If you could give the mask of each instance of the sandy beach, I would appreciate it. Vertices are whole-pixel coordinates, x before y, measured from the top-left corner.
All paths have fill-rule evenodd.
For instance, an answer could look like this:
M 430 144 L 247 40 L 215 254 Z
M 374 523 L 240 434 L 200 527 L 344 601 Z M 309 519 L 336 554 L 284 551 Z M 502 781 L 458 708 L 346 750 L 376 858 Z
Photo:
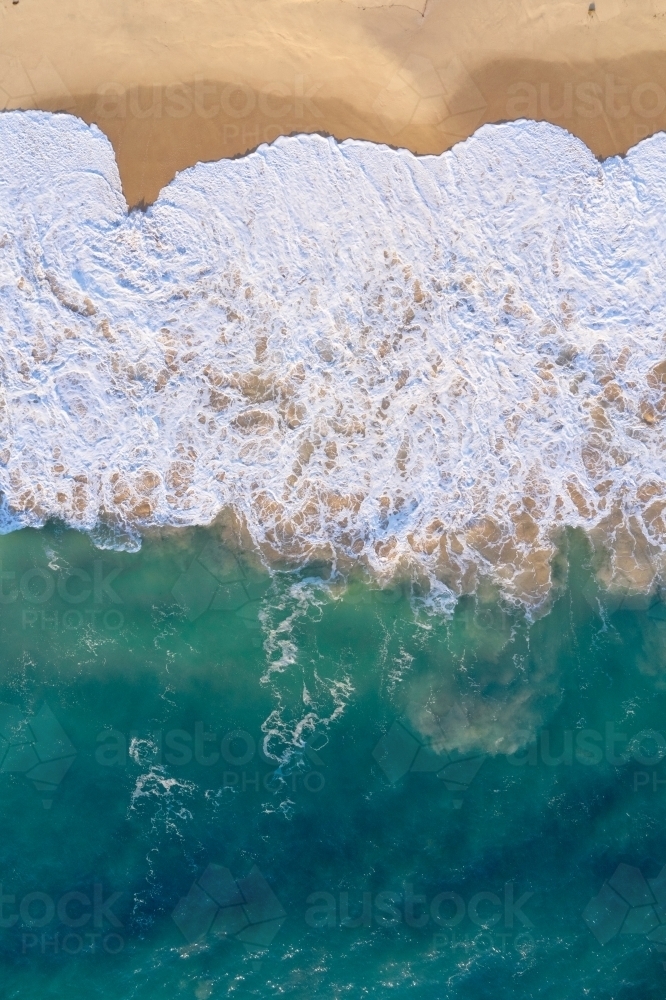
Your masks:
M 438 0 L 408 0 L 404 4 L 255 0 L 242 4 L 227 0 L 141 0 L 110 5 L 94 0 L 84 5 L 77 0 L 2 0 L 0 11 L 0 109 L 32 108 L 68 111 L 101 128 L 113 142 L 128 204 L 151 203 L 176 172 L 201 161 L 237 156 L 282 134 L 322 131 L 341 139 L 353 137 L 404 147 L 421 154 L 442 152 L 484 123 L 524 117 L 547 120 L 571 130 L 600 157 L 624 152 L 640 139 L 666 126 L 666 66 L 662 53 L 666 30 L 666 0 L 598 0 L 594 5 L 582 0 L 476 0 L 461 6 Z

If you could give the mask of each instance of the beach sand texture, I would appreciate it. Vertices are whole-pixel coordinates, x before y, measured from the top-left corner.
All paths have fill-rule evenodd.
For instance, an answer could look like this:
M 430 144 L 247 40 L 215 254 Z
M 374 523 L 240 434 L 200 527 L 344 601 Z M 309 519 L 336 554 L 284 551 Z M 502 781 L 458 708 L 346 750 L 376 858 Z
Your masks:
M 112 141 L 128 205 L 149 204 L 177 172 L 197 162 L 237 156 L 282 134 L 324 132 L 341 139 L 353 137 L 407 148 L 419 154 L 440 153 L 485 123 L 527 117 L 559 124 L 583 140 L 599 158 L 624 152 L 644 137 L 666 127 L 666 0 L 551 0 L 471 0 L 466 4 L 440 0 L 407 0 L 399 5 L 333 0 L 290 2 L 283 0 L 158 0 L 121 0 L 113 5 L 95 0 L 0 0 L 0 109 L 65 110 L 99 126 Z

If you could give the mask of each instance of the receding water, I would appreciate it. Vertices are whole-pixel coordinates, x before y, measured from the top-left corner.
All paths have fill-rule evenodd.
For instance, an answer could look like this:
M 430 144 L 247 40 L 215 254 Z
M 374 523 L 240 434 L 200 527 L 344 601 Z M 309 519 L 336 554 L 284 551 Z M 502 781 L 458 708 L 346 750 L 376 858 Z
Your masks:
M 549 613 L 532 623 L 488 593 L 460 600 L 452 618 L 434 617 L 407 586 L 386 591 L 360 579 L 343 588 L 324 568 L 272 578 L 222 548 L 212 532 L 193 531 L 145 541 L 140 553 L 95 550 L 86 536 L 52 526 L 1 537 L 2 903 L 0 937 L 4 996 L 151 998 L 407 996 L 417 998 L 662 997 L 666 988 L 666 837 L 666 691 L 666 605 L 657 598 L 612 599 L 597 589 L 582 539 L 570 535 L 560 589 Z

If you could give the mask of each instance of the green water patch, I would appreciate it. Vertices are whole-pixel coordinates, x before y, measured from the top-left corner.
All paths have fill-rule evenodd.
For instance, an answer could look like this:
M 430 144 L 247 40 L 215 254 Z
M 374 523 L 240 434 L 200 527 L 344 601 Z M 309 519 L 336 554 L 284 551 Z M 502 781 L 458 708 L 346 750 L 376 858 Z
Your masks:
M 146 540 L 139 553 L 98 550 L 85 535 L 51 526 L 0 537 L 0 809 L 2 813 L 0 947 L 5 995 L 121 997 L 340 997 L 348 995 L 432 997 L 658 997 L 666 986 L 666 762 L 666 605 L 658 596 L 607 595 L 598 587 L 583 539 L 571 536 L 567 544 L 568 571 L 547 613 L 534 620 L 487 594 L 459 599 L 452 616 L 435 615 L 406 583 L 385 590 L 365 579 L 343 587 L 324 566 L 271 577 L 251 558 L 225 548 L 213 531 L 189 531 Z

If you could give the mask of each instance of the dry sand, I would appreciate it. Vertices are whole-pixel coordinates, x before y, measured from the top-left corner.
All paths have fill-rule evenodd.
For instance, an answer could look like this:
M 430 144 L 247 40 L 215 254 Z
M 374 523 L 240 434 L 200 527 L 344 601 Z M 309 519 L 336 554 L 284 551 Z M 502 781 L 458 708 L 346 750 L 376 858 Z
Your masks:
M 68 111 L 98 125 L 113 142 L 128 204 L 150 203 L 177 171 L 200 161 L 240 155 L 277 135 L 313 131 L 388 143 L 422 153 L 440 153 L 484 123 L 524 117 L 550 120 L 576 134 L 600 157 L 624 152 L 641 138 L 666 127 L 666 0 L 503 0 L 406 0 L 401 5 L 342 0 L 113 0 L 0 0 L 0 108 L 33 108 Z

